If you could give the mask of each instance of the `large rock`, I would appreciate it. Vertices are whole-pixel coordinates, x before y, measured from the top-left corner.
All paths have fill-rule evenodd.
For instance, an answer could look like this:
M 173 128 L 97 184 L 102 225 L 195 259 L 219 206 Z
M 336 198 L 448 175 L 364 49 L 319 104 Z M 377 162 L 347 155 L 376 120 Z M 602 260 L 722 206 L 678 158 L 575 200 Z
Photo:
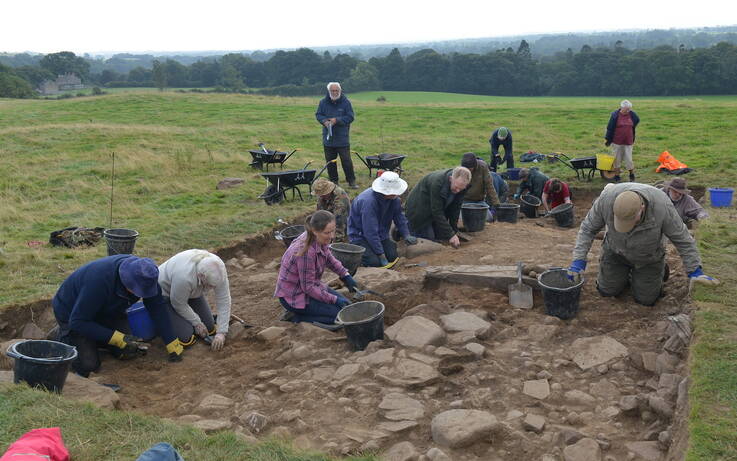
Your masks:
M 9 347 L 18 342 L 23 341 L 23 339 L 14 339 L 0 343 L 0 370 L 12 370 L 14 367 L 14 359 L 7 356 L 6 353 Z
M 536 399 L 542 400 L 546 398 L 550 395 L 550 387 L 547 379 L 542 379 L 536 380 L 525 381 L 523 385 L 523 393 L 527 395 Z
M 661 458 L 661 453 L 658 447 L 658 441 L 637 441 L 624 444 L 626 448 L 642 459 L 649 461 L 659 461 Z
M 426 364 L 419 361 L 405 358 L 397 358 L 391 366 L 385 366 L 376 371 L 376 377 L 392 385 L 407 387 L 420 387 L 432 384 L 441 377 L 435 367 Z
M 384 461 L 416 461 L 419 455 L 412 443 L 407 441 L 400 442 L 392 446 L 383 456 Z
M 202 430 L 207 433 L 228 429 L 232 426 L 231 422 L 227 420 L 218 420 L 205 419 L 194 422 L 192 425 L 197 428 Z
M 217 394 L 210 394 L 203 399 L 198 406 L 198 410 L 204 412 L 220 412 L 231 409 L 234 404 L 233 400 L 227 397 Z
M 601 457 L 602 455 L 600 446 L 596 440 L 589 438 L 583 438 L 576 443 L 568 446 L 563 451 L 564 461 L 601 461 Z
M 433 439 L 439 445 L 451 448 L 456 448 L 468 446 L 480 440 L 488 438 L 498 424 L 496 417 L 490 413 L 478 410 L 455 409 L 446 411 L 437 415 L 432 419 L 431 426 L 431 431 Z
M 596 399 L 592 396 L 580 390 L 575 389 L 565 392 L 564 396 L 566 401 L 573 405 L 590 406 L 594 405 L 596 403 Z
M 431 279 L 448 282 L 457 283 L 480 287 L 497 289 L 506 292 L 509 284 L 517 282 L 517 275 L 516 266 L 476 265 L 460 265 L 456 266 L 435 266 L 427 267 L 425 275 L 426 279 Z M 535 289 L 539 290 L 540 287 L 536 279 L 529 277 L 523 276 L 523 283 L 527 284 Z
M 425 413 L 424 405 L 420 402 L 404 394 L 398 393 L 388 393 L 379 405 L 380 410 L 385 410 L 384 415 L 387 419 L 398 421 L 405 420 L 416 420 L 422 418 Z
M 608 336 L 594 336 L 596 337 L 580 338 L 574 341 L 570 348 L 571 359 L 583 370 L 587 370 L 591 368 L 608 362 L 613 359 L 625 357 L 629 354 L 626 347 L 614 339 Z
M 397 244 L 397 252 L 400 257 L 411 258 L 433 253 L 441 250 L 445 247 L 441 244 L 428 239 L 417 238 L 417 244 L 413 245 L 408 245 L 403 241 Z
M 544 417 L 539 415 L 532 414 L 528 414 L 523 421 L 522 425 L 525 430 L 530 431 L 537 433 L 542 433 L 545 426 L 546 421 Z
M 419 316 L 408 316 L 401 319 L 385 330 L 385 334 L 387 338 L 400 344 L 407 347 L 416 347 L 421 348 L 430 345 L 439 345 L 445 340 L 445 333 L 437 324 L 430 320 Z
M 465 312 L 455 312 L 448 315 L 444 315 L 440 317 L 441 322 L 444 329 L 449 332 L 475 331 L 486 331 L 491 325 L 490 323 L 471 313 Z
M 108 409 L 116 409 L 119 405 L 119 397 L 113 390 L 94 381 L 80 376 L 73 373 L 69 373 L 64 385 L 62 395 L 66 398 L 81 402 L 90 403 L 96 406 Z M 12 383 L 14 379 L 14 371 L 0 371 L 0 383 Z
M 533 339 L 537 341 L 545 341 L 550 339 L 555 336 L 559 329 L 559 326 L 555 325 L 550 325 L 538 324 L 536 325 L 532 325 L 528 327 L 528 335 Z
M 24 325 L 24 326 L 21 332 L 20 337 L 26 339 L 38 340 L 42 340 L 46 339 L 46 335 L 44 331 L 39 328 L 35 323 L 28 323 Z
M 395 348 L 389 348 L 387 349 L 380 349 L 380 350 L 359 358 L 355 360 L 359 363 L 365 363 L 366 365 L 373 366 L 384 365 L 393 362 Z
M 270 342 L 275 340 L 283 336 L 286 332 L 286 328 L 280 327 L 271 326 L 266 328 L 258 333 L 256 336 L 260 341 Z
M 360 267 L 354 277 L 363 289 L 370 289 L 381 293 L 384 288 L 408 283 L 409 277 L 400 272 L 393 270 L 374 267 Z

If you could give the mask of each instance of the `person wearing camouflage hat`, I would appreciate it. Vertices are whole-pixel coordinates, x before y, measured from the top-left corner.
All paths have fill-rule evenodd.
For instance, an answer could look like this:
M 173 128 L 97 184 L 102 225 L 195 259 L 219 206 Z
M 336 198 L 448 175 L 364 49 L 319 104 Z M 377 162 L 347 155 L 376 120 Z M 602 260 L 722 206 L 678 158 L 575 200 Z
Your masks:
M 498 164 L 506 161 L 507 169 L 514 168 L 513 146 L 512 135 L 511 131 L 505 127 L 501 127 L 493 132 L 489 140 L 491 150 L 490 169 L 496 173 Z M 504 147 L 504 157 L 500 157 L 499 150 L 500 146 Z
M 323 210 L 330 211 L 335 217 L 336 223 L 335 242 L 346 242 L 346 233 L 347 223 L 350 212 L 350 199 L 347 193 L 343 189 L 327 179 L 323 178 L 318 178 L 313 184 L 312 189 L 313 195 L 317 196 L 317 203 L 316 210 Z

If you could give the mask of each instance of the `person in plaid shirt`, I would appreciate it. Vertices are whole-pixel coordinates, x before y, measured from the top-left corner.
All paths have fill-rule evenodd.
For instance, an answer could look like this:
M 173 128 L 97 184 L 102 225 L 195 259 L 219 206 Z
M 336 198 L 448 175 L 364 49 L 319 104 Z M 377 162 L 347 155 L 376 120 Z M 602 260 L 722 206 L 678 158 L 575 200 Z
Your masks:
M 319 210 L 309 217 L 305 224 L 306 231 L 293 241 L 282 258 L 274 296 L 278 298 L 284 309 L 293 315 L 289 320 L 296 322 L 309 322 L 322 327 L 334 326 L 336 316 L 341 309 L 351 303 L 346 298 L 320 281 L 326 267 L 338 275 L 343 283 L 351 290 L 356 289 L 356 283 L 347 270 L 331 253 L 329 246 L 335 236 L 335 215 L 325 210 Z

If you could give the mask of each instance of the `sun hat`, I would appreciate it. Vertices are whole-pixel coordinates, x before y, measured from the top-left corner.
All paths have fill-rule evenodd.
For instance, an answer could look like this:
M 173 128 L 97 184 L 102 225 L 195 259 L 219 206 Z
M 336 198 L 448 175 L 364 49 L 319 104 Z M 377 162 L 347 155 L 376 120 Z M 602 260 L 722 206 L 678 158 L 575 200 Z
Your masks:
M 147 298 L 155 296 L 158 292 L 158 281 L 159 271 L 155 262 L 149 258 L 141 258 L 134 256 L 130 256 L 121 263 L 118 270 L 121 280 L 124 286 L 135 295 L 141 298 Z
M 669 182 L 665 184 L 666 187 L 680 193 L 685 195 L 690 193 L 691 191 L 686 187 L 687 183 L 684 178 L 674 178 Z
M 461 166 L 468 168 L 469 170 L 475 168 L 477 164 L 477 158 L 475 154 L 471 152 L 464 153 L 461 162 Z
M 638 214 L 643 203 L 641 197 L 635 191 L 624 191 L 616 197 L 613 208 L 614 216 L 614 227 L 617 232 L 626 233 L 632 230 L 638 222 Z
M 312 191 L 313 189 L 313 195 L 321 196 L 326 195 L 332 193 L 336 186 L 333 182 L 325 178 L 318 178 L 313 184 Z
M 371 187 L 373 191 L 385 195 L 400 195 L 405 192 L 408 186 L 406 181 L 400 178 L 398 174 L 391 171 L 387 171 L 374 180 Z
M 505 140 L 508 135 L 508 129 L 505 127 L 500 127 L 497 132 L 497 138 L 501 140 Z

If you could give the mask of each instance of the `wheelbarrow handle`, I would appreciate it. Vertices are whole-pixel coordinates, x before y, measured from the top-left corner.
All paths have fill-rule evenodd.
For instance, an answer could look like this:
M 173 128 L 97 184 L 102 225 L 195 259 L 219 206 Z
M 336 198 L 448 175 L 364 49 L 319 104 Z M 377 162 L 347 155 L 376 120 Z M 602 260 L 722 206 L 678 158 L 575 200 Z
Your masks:
M 354 151 L 353 152 L 362 162 L 367 168 L 370 168 L 367 162 L 366 161 L 358 152 Z
M 259 141 L 258 146 L 265 152 L 263 153 L 269 154 L 268 150 L 265 146 L 264 143 L 260 142 Z
M 286 162 L 295 152 L 297 152 L 298 149 L 294 149 L 293 151 L 286 156 L 282 162 L 282 164 Z
M 327 168 L 331 163 L 336 163 L 338 159 L 337 158 L 327 162 L 322 168 L 315 176 L 313 181 L 320 177 L 321 175 Z

